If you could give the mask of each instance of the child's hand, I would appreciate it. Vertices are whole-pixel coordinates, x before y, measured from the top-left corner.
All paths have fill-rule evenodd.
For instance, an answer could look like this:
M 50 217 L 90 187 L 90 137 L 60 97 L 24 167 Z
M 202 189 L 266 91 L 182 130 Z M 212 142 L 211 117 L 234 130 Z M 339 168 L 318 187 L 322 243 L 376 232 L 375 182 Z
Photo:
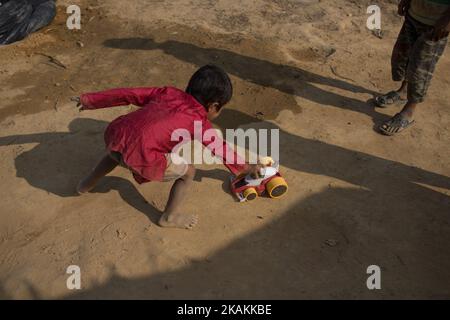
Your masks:
M 80 109 L 78 110 L 81 111 L 83 110 L 83 107 L 80 97 L 73 97 L 71 98 L 70 99 L 70 100 L 76 103 L 76 107 Z
M 249 165 L 247 174 L 249 174 L 252 178 L 256 179 L 261 178 L 261 170 L 264 166 L 260 164 L 251 164 L 253 165 Z
M 260 177 L 260 173 L 261 165 L 257 164 L 247 164 L 246 167 L 247 168 L 243 170 L 237 174 L 235 174 L 235 178 L 237 178 L 250 175 L 252 178 L 256 179 Z
M 271 167 L 274 163 L 273 159 L 269 157 L 259 159 L 258 164 L 249 165 L 247 174 L 250 174 L 250 176 L 256 179 L 258 179 L 264 176 L 264 174 L 262 170 L 263 169 L 267 167 Z
M 270 157 L 262 157 L 258 159 L 258 163 L 256 164 L 249 164 L 247 165 L 247 169 L 242 172 L 236 176 L 239 177 L 245 175 L 250 175 L 252 178 L 257 179 L 261 178 L 263 176 L 262 172 L 261 172 L 263 168 L 272 166 L 276 162 Z

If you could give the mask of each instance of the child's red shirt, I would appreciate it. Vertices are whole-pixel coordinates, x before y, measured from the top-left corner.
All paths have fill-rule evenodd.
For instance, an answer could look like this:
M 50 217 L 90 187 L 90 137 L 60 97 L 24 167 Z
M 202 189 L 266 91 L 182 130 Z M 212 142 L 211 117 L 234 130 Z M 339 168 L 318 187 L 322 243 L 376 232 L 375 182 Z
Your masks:
M 111 151 L 120 152 L 126 165 L 132 169 L 137 182 L 142 183 L 154 180 L 162 181 L 167 165 L 167 161 L 165 155 L 171 153 L 173 149 L 180 141 L 171 141 L 172 133 L 177 129 L 186 129 L 194 140 L 194 120 L 202 123 L 202 138 L 205 130 L 211 129 L 213 125 L 208 121 L 206 110 L 195 98 L 181 90 L 171 87 L 163 88 L 128 88 L 114 89 L 101 92 L 84 94 L 80 97 L 84 109 L 95 109 L 133 104 L 142 108 L 114 120 L 107 128 L 104 136 L 107 149 Z M 221 158 L 223 162 L 233 174 L 238 174 L 247 167 L 235 151 L 230 150 L 228 144 L 215 135 L 215 144 L 220 143 L 223 148 L 216 149 L 215 155 Z M 209 146 L 213 141 L 201 141 L 205 146 Z M 232 154 L 234 159 L 227 159 L 227 154 Z

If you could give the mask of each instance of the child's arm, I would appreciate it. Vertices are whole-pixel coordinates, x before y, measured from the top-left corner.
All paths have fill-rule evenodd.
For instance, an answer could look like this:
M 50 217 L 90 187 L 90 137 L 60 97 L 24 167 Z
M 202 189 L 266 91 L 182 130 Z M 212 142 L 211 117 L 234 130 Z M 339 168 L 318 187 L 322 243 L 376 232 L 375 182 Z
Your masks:
M 246 164 L 244 159 L 239 156 L 235 150 L 232 150 L 228 144 L 215 133 L 212 137 L 211 141 L 205 141 L 202 139 L 202 144 L 210 150 L 214 156 L 216 156 L 222 159 L 224 165 L 236 176 L 250 171 L 256 170 L 256 167 Z M 211 124 L 207 120 L 203 124 L 203 133 L 208 130 L 213 129 Z
M 4 146 L 17 145 L 33 143 L 42 143 L 49 140 L 51 138 L 62 138 L 68 135 L 68 133 L 60 132 L 53 132 L 51 133 L 40 133 L 30 134 L 18 135 L 6 136 L 0 137 L 0 146 Z
M 87 110 L 104 108 L 128 105 L 132 104 L 141 107 L 146 105 L 152 98 L 156 94 L 165 89 L 161 88 L 147 87 L 149 88 L 125 88 L 113 89 L 99 92 L 82 94 L 79 99 L 80 106 L 81 106 L 80 110 Z

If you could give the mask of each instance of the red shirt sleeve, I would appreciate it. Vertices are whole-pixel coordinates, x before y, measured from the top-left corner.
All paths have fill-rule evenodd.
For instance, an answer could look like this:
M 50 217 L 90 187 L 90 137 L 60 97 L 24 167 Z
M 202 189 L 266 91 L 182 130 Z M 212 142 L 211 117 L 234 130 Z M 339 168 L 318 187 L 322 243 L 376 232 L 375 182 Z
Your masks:
M 248 166 L 243 158 L 238 155 L 236 151 L 229 146 L 227 142 L 220 138 L 214 130 L 213 130 L 209 136 L 212 140 L 205 141 L 205 139 L 202 139 L 202 144 L 210 150 L 214 156 L 216 156 L 222 159 L 223 163 L 234 175 L 238 175 L 248 168 Z M 206 130 L 214 129 L 209 121 L 203 121 L 203 137 Z
M 98 109 L 111 107 L 128 105 L 132 104 L 141 107 L 149 103 L 154 96 L 161 92 L 165 88 L 146 87 L 148 88 L 121 88 L 108 90 L 99 92 L 82 94 L 80 97 L 82 105 L 82 110 Z

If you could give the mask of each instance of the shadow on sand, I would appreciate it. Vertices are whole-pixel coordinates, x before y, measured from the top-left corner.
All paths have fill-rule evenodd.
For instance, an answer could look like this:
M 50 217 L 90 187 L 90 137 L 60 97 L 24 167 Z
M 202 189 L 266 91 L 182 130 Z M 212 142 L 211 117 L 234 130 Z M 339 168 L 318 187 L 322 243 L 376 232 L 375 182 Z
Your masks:
M 298 171 L 337 179 L 353 184 L 352 188 L 330 187 L 318 193 L 305 195 L 279 218 L 266 226 L 239 239 L 214 254 L 207 260 L 194 263 L 181 270 L 133 279 L 129 279 L 114 275 L 104 284 L 64 297 L 69 299 L 88 298 L 149 298 L 153 299 L 236 298 L 337 298 L 376 297 L 365 288 L 367 266 L 374 264 L 382 266 L 384 274 L 384 290 L 376 296 L 389 298 L 422 297 L 450 297 L 448 285 L 450 281 L 448 244 L 450 240 L 449 212 L 450 200 L 444 193 L 433 191 L 431 186 L 450 190 L 450 179 L 442 175 L 363 153 L 294 135 L 280 129 L 280 149 L 282 166 Z M 39 143 L 35 147 L 18 155 L 15 160 L 17 176 L 25 179 L 31 186 L 65 197 L 74 196 L 73 187 L 101 154 L 102 136 L 106 122 L 87 119 L 76 119 L 69 125 L 69 132 L 60 132 L 0 137 L 0 145 Z M 112 188 L 118 190 L 125 201 L 153 219 L 160 216 L 128 180 L 108 176 L 98 187 L 97 192 L 105 192 Z M 220 125 L 225 128 L 260 121 L 238 111 L 225 109 Z M 199 173 L 204 176 L 222 179 L 227 175 L 221 170 Z M 270 122 L 259 122 L 257 127 L 272 129 L 278 128 Z M 339 245 L 332 247 L 324 245 L 324 241 L 331 238 L 338 240 Z M 7 293 L 0 291 L 1 295 L 7 297 Z
M 193 44 L 171 40 L 159 43 L 149 38 L 123 38 L 121 39 L 109 39 L 104 42 L 105 47 L 128 50 L 159 50 L 178 59 L 199 67 L 208 64 L 213 63 L 221 66 L 226 72 L 246 81 L 265 87 L 270 87 L 291 95 L 295 95 L 325 106 L 332 106 L 366 114 L 372 118 L 375 123 L 387 117 L 375 111 L 374 107 L 366 101 L 362 101 L 335 93 L 318 87 L 320 85 L 356 93 L 365 93 L 374 96 L 376 92 L 342 80 L 327 77 L 296 67 L 278 64 L 222 49 L 200 47 Z

